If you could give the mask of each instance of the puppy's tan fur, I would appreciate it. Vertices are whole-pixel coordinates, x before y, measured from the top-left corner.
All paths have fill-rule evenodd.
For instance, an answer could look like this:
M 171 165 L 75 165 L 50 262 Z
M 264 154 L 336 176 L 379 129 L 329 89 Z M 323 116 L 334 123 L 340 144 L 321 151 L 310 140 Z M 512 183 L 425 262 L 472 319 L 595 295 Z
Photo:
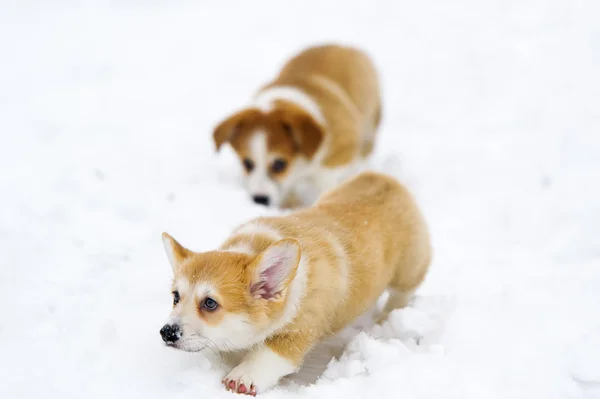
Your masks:
M 266 171 L 256 184 L 249 176 L 260 171 L 256 168 L 250 169 L 246 167 L 248 189 L 252 195 L 270 195 L 273 205 L 289 206 L 297 197 L 295 190 L 301 181 L 307 180 L 319 194 L 332 188 L 344 177 L 343 169 L 348 168 L 370 155 L 373 149 L 382 111 L 378 76 L 370 57 L 359 49 L 337 45 L 322 45 L 308 48 L 291 58 L 282 68 L 277 76 L 258 90 L 252 103 L 229 116 L 214 128 L 213 137 L 217 151 L 226 143 L 230 143 L 241 161 L 248 158 L 255 166 L 264 162 Z M 266 154 L 253 154 L 251 139 L 258 134 L 265 134 Z M 283 160 L 288 164 L 284 171 L 276 171 L 269 167 L 275 158 Z
M 240 364 L 232 370 L 224 380 L 226 387 L 237 392 L 253 394 L 271 388 L 282 377 L 297 370 L 309 350 L 320 340 L 342 329 L 373 305 L 385 289 L 391 292 L 381 319 L 396 308 L 404 307 L 424 279 L 429 268 L 431 253 L 428 228 L 411 194 L 394 178 L 374 172 L 364 172 L 321 197 L 313 207 L 297 211 L 285 216 L 259 218 L 239 226 L 217 251 L 198 253 L 185 249 L 165 233 L 166 250 L 174 266 L 176 285 L 182 281 L 190 295 L 175 306 L 187 306 L 188 311 L 178 311 L 183 323 L 194 324 L 204 334 L 219 345 L 218 338 L 226 336 L 232 349 L 250 349 Z M 267 296 L 254 292 L 258 281 L 265 278 L 259 271 L 272 271 L 268 262 L 274 262 L 284 273 L 266 285 Z M 193 286 L 211 287 L 208 294 L 222 306 L 217 310 L 208 314 L 197 307 L 203 298 Z M 250 335 L 239 339 L 224 329 L 225 325 Z M 224 343 L 221 350 L 228 350 Z

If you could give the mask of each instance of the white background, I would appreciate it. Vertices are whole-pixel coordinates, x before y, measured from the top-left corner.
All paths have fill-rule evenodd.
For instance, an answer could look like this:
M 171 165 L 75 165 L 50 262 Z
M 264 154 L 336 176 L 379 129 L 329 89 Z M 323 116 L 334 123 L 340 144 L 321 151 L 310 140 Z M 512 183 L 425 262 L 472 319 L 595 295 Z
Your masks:
M 229 151 L 214 155 L 211 130 L 229 111 L 247 102 L 254 89 L 271 77 L 287 57 L 309 44 L 335 40 L 360 46 L 372 55 L 381 73 L 384 96 L 384 120 L 371 166 L 397 175 L 414 191 L 431 227 L 435 254 L 431 272 L 413 307 L 395 313 L 383 328 L 359 327 L 340 360 L 327 365 L 327 351 L 295 379 L 288 379 L 264 398 L 558 398 L 600 397 L 600 3 L 596 1 L 473 0 L 367 1 L 113 1 L 3 2 L 0 13 L 0 398 L 235 398 L 219 384 L 225 370 L 202 354 L 179 353 L 163 346 L 158 332 L 170 309 L 170 271 L 159 236 L 165 229 L 190 248 L 200 251 L 215 248 L 235 225 L 260 214 L 277 213 L 252 204 L 239 184 L 239 164 Z M 314 386 L 297 379 L 328 366 Z

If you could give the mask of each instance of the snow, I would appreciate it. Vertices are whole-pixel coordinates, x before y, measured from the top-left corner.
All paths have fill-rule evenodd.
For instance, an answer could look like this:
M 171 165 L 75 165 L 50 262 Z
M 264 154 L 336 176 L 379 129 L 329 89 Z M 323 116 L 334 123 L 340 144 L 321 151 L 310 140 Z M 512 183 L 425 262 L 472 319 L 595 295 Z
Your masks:
M 332 39 L 360 45 L 372 54 L 381 72 L 385 98 L 384 123 L 371 167 L 398 175 L 415 193 L 430 225 L 435 251 L 431 273 L 411 307 L 394 312 L 384 326 L 372 326 L 370 314 L 314 352 L 303 371 L 262 396 L 266 398 L 600 398 L 600 142 L 600 3 L 596 1 L 498 0 L 339 2 L 309 0 L 296 3 L 268 1 L 188 2 L 133 1 L 39 2 L 2 2 L 0 16 L 0 312 L 0 398 L 234 398 L 219 385 L 227 362 L 211 354 L 184 354 L 162 346 L 158 332 L 169 312 L 171 271 L 159 235 L 164 230 L 197 251 L 215 248 L 237 224 L 257 215 L 278 213 L 253 204 L 239 185 L 239 167 L 230 150 L 215 156 L 209 134 L 213 126 L 275 72 L 285 58 L 305 45 Z

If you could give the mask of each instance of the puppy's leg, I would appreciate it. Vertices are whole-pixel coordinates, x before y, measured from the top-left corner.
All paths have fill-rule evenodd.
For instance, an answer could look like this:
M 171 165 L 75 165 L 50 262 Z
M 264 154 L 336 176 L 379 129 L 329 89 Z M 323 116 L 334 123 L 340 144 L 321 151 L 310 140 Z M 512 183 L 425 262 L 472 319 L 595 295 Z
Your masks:
M 413 257 L 407 263 L 406 259 L 400 262 L 395 274 L 388 286 L 389 297 L 380 316 L 379 317 L 377 323 L 381 323 L 386 320 L 390 313 L 394 310 L 406 307 L 412 298 L 414 293 L 422 283 L 428 271 L 430 263 L 430 254 L 428 250 L 418 257 Z M 419 267 L 414 267 L 415 263 Z
M 373 127 L 375 128 L 372 130 L 376 131 L 380 126 L 382 119 L 383 113 L 381 103 L 379 103 L 374 114 Z
M 379 103 L 373 114 L 372 118 L 367 120 L 367 126 L 364 133 L 362 145 L 360 154 L 362 158 L 368 158 L 372 153 L 375 145 L 375 141 L 378 129 L 381 122 L 382 113 L 380 104 Z
M 259 392 L 264 392 L 277 384 L 281 378 L 297 371 L 302 363 L 304 357 L 312 347 L 314 342 L 308 334 L 290 334 L 283 336 L 276 336 L 267 339 L 264 344 L 252 350 L 245 356 L 240 364 L 236 367 L 223 379 L 223 383 L 227 389 L 235 392 L 254 396 Z
M 363 145 L 361 149 L 361 157 L 364 158 L 368 158 L 371 154 L 374 148 L 374 140 L 370 139 L 363 141 Z
M 383 310 L 378 318 L 377 323 L 380 324 L 384 322 L 388 317 L 390 313 L 394 310 L 403 308 L 407 306 L 411 299 L 413 295 L 415 290 L 405 291 L 395 288 L 388 288 L 389 296 Z

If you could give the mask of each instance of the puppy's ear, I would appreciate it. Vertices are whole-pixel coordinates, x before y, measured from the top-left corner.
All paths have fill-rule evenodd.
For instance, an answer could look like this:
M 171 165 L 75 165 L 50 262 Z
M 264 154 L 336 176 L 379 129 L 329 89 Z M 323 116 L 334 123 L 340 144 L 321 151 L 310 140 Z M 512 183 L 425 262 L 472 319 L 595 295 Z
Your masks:
M 309 158 L 312 158 L 318 149 L 323 139 L 323 131 L 321 126 L 309 115 L 304 115 L 299 122 L 300 129 L 299 127 L 298 144 L 300 149 L 304 155 Z
M 260 254 L 250 266 L 249 270 L 250 274 L 250 293 L 255 299 L 278 300 L 283 299 L 283 293 L 295 276 L 299 264 L 301 251 L 299 241 L 287 238 L 278 241 L 272 244 Z
M 165 232 L 163 232 L 162 237 L 163 243 L 167 257 L 170 263 L 174 273 L 176 273 L 181 263 L 187 258 L 192 255 L 192 251 L 189 250 L 180 245 L 175 239 Z
M 237 134 L 239 134 L 241 130 L 247 127 L 254 122 L 256 122 L 256 118 L 260 116 L 260 111 L 256 109 L 247 109 L 238 112 L 230 116 L 219 124 L 213 131 L 213 138 L 215 146 L 215 150 L 218 152 L 223 144 L 227 142 L 231 142 Z
M 303 111 L 295 110 L 291 112 L 287 112 L 282 116 L 281 123 L 281 127 L 285 133 L 291 136 L 298 151 L 308 158 L 312 158 L 318 149 L 324 137 L 322 126 L 310 115 Z

